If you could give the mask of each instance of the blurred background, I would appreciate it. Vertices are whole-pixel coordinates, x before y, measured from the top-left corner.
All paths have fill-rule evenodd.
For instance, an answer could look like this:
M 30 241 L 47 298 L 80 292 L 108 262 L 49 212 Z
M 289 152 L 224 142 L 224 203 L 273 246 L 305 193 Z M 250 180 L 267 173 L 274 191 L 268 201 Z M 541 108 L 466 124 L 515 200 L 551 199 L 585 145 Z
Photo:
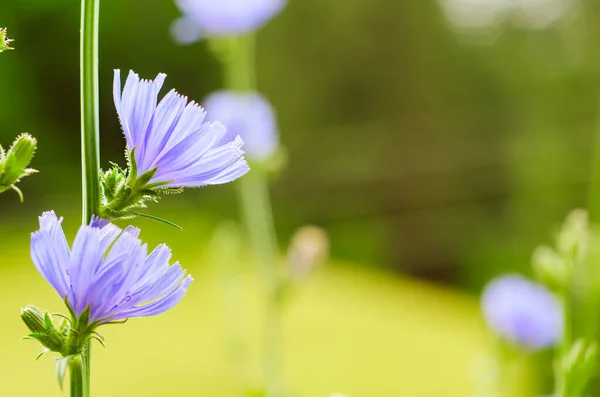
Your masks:
M 324 227 L 330 234 L 333 260 L 299 293 L 286 318 L 286 374 L 298 396 L 323 396 L 342 391 L 350 396 L 409 395 L 477 396 L 477 372 L 486 353 L 485 330 L 480 321 L 475 296 L 492 276 L 507 271 L 528 272 L 532 248 L 552 238 L 552 232 L 571 208 L 585 206 L 592 146 L 598 123 L 600 4 L 592 0 L 425 0 L 417 1 L 291 0 L 285 11 L 258 34 L 258 85 L 277 110 L 282 142 L 289 151 L 289 165 L 272 184 L 273 204 L 282 250 L 297 227 L 310 223 Z M 0 196 L 0 282 L 5 300 L 0 309 L 7 324 L 0 342 L 6 358 L 1 377 L 14 396 L 58 394 L 49 358 L 34 362 L 37 346 L 17 340 L 26 331 L 18 318 L 19 307 L 30 302 L 55 311 L 63 308 L 28 260 L 28 238 L 42 210 L 55 209 L 72 237 L 80 221 L 79 74 L 79 2 L 72 0 L 4 0 L 0 8 L 0 26 L 6 26 L 17 50 L 0 55 L 0 142 L 6 147 L 19 132 L 28 131 L 40 140 L 33 167 L 42 171 L 19 184 L 25 195 L 24 205 L 10 191 Z M 206 260 L 212 230 L 222 221 L 238 217 L 234 187 L 226 186 L 191 190 L 182 195 L 165 197 L 151 212 L 183 225 L 183 232 L 147 221 L 137 221 L 150 244 L 167 241 L 177 258 L 195 273 L 197 281 L 182 306 L 161 318 L 137 320 L 107 331 L 108 349 L 97 355 L 95 389 L 99 395 L 163 395 L 180 386 L 179 395 L 228 395 L 231 376 L 224 348 L 222 308 L 219 304 L 218 264 Z M 112 71 L 133 69 L 146 79 L 164 71 L 169 76 L 165 85 L 199 101 L 222 84 L 221 67 L 204 42 L 186 46 L 175 45 L 169 33 L 171 22 L 181 14 L 170 0 L 103 1 L 101 5 L 100 59 L 102 167 L 113 161 L 123 165 L 124 142 L 112 101 Z M 248 307 L 248 329 L 255 329 L 252 268 L 247 266 L 241 277 L 249 281 L 241 296 Z M 35 383 L 23 383 L 35 372 Z

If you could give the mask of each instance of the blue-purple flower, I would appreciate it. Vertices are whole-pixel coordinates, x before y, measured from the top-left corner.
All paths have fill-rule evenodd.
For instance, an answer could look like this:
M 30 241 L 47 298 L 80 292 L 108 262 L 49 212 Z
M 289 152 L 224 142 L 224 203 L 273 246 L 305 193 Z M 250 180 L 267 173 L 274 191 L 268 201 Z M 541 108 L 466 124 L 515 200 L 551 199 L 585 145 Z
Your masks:
M 243 141 L 238 135 L 225 140 L 226 129 L 220 122 L 204 123 L 205 111 L 197 104 L 172 90 L 157 104 L 157 97 L 165 79 L 166 74 L 159 74 L 154 81 L 148 80 L 140 80 L 138 75 L 131 70 L 122 91 L 119 69 L 114 71 L 114 102 L 126 138 L 128 151 L 134 152 L 138 176 L 156 168 L 149 182 L 164 188 L 194 187 L 227 183 L 239 178 L 249 170 L 242 151 Z
M 534 350 L 548 348 L 558 343 L 562 335 L 563 325 L 563 317 L 561 307 L 553 294 L 542 286 L 516 274 L 510 274 L 498 278 L 490 282 L 483 291 L 481 304 L 484 317 L 491 329 L 503 338 L 526 348 Z
M 182 43 L 190 43 L 207 36 L 222 36 L 242 34 L 251 31 L 256 30 L 280 12 L 286 4 L 286 0 L 179 0 L 174 0 L 184 16 L 173 23 L 172 32 L 175 39 Z
M 89 308 L 89 324 L 99 325 L 103 323 L 135 317 L 156 315 L 171 309 L 182 299 L 192 279 L 178 263 L 170 264 L 171 250 L 165 245 L 159 245 L 148 255 L 147 246 L 138 239 L 139 229 L 130 226 L 123 230 L 110 223 L 93 220 L 90 225 L 80 227 L 71 250 L 61 226 L 62 218 L 58 219 L 54 212 L 44 212 L 39 219 L 40 229 L 31 235 L 31 257 L 37 269 L 66 302 L 77 319 Z
M 277 128 L 275 114 L 269 102 L 260 94 L 256 92 L 241 92 L 219 91 L 212 94 L 206 99 L 204 104 L 211 120 L 219 120 L 227 126 L 227 133 L 222 140 L 227 141 L 238 135 L 244 140 L 244 148 L 249 158 L 256 160 L 263 160 L 272 156 L 279 146 L 279 136 Z

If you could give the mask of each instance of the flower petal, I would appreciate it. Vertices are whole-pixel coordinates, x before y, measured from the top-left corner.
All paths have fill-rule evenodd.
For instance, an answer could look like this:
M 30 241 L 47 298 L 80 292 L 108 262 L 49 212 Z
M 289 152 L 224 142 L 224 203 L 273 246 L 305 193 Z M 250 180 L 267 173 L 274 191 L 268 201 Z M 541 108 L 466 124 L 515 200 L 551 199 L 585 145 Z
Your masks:
M 43 276 L 55 289 L 63 299 L 68 295 L 70 283 L 66 267 L 70 259 L 70 254 L 64 233 L 61 226 L 62 218 L 58 219 L 52 210 L 52 212 L 44 212 L 40 218 L 40 230 L 31 234 L 31 256 L 35 266 Z

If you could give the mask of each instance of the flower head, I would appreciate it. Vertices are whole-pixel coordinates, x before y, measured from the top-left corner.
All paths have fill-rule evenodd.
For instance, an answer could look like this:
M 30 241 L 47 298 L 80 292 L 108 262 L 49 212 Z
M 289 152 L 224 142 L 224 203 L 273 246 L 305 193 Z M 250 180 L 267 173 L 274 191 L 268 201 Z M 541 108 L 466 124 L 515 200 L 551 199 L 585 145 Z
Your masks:
M 204 36 L 217 36 L 242 34 L 259 28 L 283 9 L 285 5 L 286 0 L 218 0 L 174 0 L 184 17 L 175 22 L 172 31 L 175 39 L 183 43 L 193 42 Z
M 159 183 L 165 188 L 193 187 L 220 184 L 230 182 L 245 174 L 249 170 L 241 149 L 243 142 L 237 135 L 223 141 L 226 129 L 220 122 L 204 123 L 205 111 L 193 101 L 188 103 L 187 98 L 172 90 L 157 104 L 157 96 L 166 78 L 166 74 L 159 74 L 154 81 L 140 80 L 138 75 L 131 70 L 122 92 L 121 87 L 120 70 L 114 70 L 114 103 L 124 131 L 128 150 L 135 153 L 136 164 L 139 175 L 155 169 L 149 183 Z
M 211 119 L 223 122 L 227 127 L 228 133 L 224 136 L 223 141 L 230 140 L 238 134 L 245 142 L 244 148 L 249 158 L 257 160 L 263 160 L 273 155 L 279 144 L 279 138 L 274 111 L 269 103 L 263 96 L 256 92 L 240 93 L 225 91 L 221 91 L 211 94 L 205 101 L 205 106 Z
M 555 345 L 561 338 L 563 321 L 561 308 L 553 294 L 539 284 L 534 283 L 519 275 L 513 274 L 500 277 L 487 284 L 482 296 L 482 309 L 485 319 L 491 328 L 502 337 L 512 342 L 533 350 L 542 349 Z
M 70 250 L 61 225 L 62 218 L 58 219 L 54 212 L 44 212 L 39 219 L 40 229 L 31 235 L 31 257 L 37 269 L 67 303 L 75 318 L 80 318 L 85 311 L 89 309 L 89 324 L 98 325 L 107 322 L 134 317 L 155 315 L 166 311 L 175 306 L 183 297 L 192 280 L 177 262 L 172 265 L 168 264 L 172 253 L 166 245 L 158 245 L 148 256 L 147 246 L 138 239 L 139 229 L 132 227 L 122 230 L 112 224 L 95 220 L 88 226 L 81 227 Z

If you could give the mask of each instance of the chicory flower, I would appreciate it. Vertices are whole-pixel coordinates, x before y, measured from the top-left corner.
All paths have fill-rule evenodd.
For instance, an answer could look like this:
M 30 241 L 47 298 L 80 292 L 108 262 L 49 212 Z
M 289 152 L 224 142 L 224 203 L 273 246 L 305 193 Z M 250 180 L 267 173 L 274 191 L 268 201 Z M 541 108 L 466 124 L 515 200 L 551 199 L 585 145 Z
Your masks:
M 172 34 L 177 41 L 183 44 L 190 43 L 207 36 L 225 36 L 242 34 L 258 29 L 282 10 L 286 4 L 285 0 L 204 0 L 174 0 L 184 16 L 173 23 Z
M 44 212 L 39 219 L 40 229 L 31 235 L 31 256 L 35 266 L 43 276 L 54 288 L 66 303 L 76 319 L 80 318 L 87 309 L 88 325 L 92 327 L 105 323 L 135 317 L 156 315 L 171 309 L 182 299 L 193 278 L 177 263 L 170 265 L 171 250 L 165 245 L 159 245 L 148 255 L 146 245 L 139 240 L 139 228 L 129 227 L 123 230 L 112 224 L 95 220 L 89 225 L 80 228 L 70 250 L 61 225 L 62 218 L 58 219 L 54 212 Z
M 267 100 L 260 94 L 256 92 L 241 92 L 219 91 L 212 94 L 205 100 L 204 105 L 211 120 L 219 120 L 227 126 L 227 133 L 223 138 L 223 143 L 239 135 L 245 142 L 244 148 L 249 158 L 258 161 L 264 160 L 272 156 L 279 146 L 279 134 L 277 129 L 275 113 Z
M 114 70 L 114 103 L 127 141 L 128 171 L 123 170 L 116 166 L 102 174 L 102 209 L 100 217 L 114 219 L 132 217 L 132 208 L 144 208 L 146 200 L 157 200 L 158 193 L 178 191 L 185 187 L 195 187 L 228 183 L 240 177 L 250 170 L 241 150 L 244 142 L 238 135 L 226 135 L 226 127 L 219 122 L 205 123 L 206 112 L 196 103 L 171 89 L 158 104 L 157 96 L 166 78 L 166 74 L 159 74 L 155 80 L 142 80 L 131 70 L 122 90 L 121 86 L 120 71 Z
M 193 187 L 226 183 L 234 180 L 245 174 L 249 169 L 243 157 L 243 140 L 237 136 L 224 140 L 226 129 L 220 122 L 204 123 L 206 112 L 195 102 L 188 102 L 187 98 L 172 90 L 157 104 L 157 96 L 167 75 L 160 73 L 155 80 L 140 80 L 138 75 L 131 70 L 122 92 L 121 87 L 120 70 L 114 70 L 114 101 L 126 138 L 128 151 L 135 152 L 138 173 L 142 174 L 156 168 L 156 171 L 150 180 L 151 183 L 161 183 L 164 188 L 181 187 Z
M 563 324 L 562 310 L 555 296 L 544 287 L 516 274 L 510 274 L 498 278 L 489 283 L 483 291 L 481 304 L 484 317 L 490 328 L 503 338 L 526 348 L 533 350 L 548 348 L 558 343 L 562 336 Z

